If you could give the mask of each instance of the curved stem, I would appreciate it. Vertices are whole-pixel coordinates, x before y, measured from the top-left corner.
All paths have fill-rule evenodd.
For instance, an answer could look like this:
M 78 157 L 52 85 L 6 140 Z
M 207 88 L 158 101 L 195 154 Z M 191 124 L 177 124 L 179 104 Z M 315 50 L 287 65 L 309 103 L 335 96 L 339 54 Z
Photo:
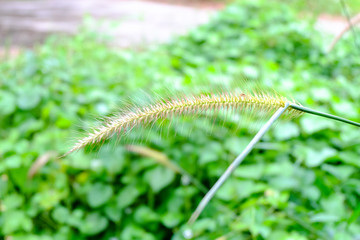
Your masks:
M 268 121 L 259 131 L 243 151 L 231 164 L 223 174 L 214 185 L 207 193 L 201 201 L 196 209 L 190 218 L 188 224 L 194 223 L 201 213 L 218 190 L 229 177 L 232 173 L 239 165 L 244 159 L 251 151 L 255 145 L 270 128 L 273 123 L 279 118 L 290 105 L 289 103 L 286 103 L 285 106 L 277 110 L 274 114 Z
M 290 107 L 297 110 L 319 116 L 335 120 L 353 125 L 359 127 L 360 127 L 360 123 L 355 122 L 344 118 L 329 114 L 312 109 L 294 104 L 290 104 Z

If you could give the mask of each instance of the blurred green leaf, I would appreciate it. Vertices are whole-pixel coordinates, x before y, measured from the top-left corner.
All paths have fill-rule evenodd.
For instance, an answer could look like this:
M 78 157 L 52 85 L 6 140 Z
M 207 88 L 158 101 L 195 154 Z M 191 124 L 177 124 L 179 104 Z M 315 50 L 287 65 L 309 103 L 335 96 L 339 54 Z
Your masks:
M 122 217 L 122 213 L 121 209 L 120 209 L 116 207 L 111 205 L 107 205 L 105 208 L 105 213 L 109 219 L 115 222 L 119 222 L 120 221 Z
M 98 207 L 104 204 L 112 197 L 113 193 L 112 187 L 108 185 L 105 185 L 101 183 L 97 183 L 93 184 L 87 194 L 87 200 L 90 206 L 94 208 Z
M 294 123 L 290 122 L 285 122 L 287 123 L 282 123 L 281 126 L 276 126 L 274 129 L 274 134 L 275 138 L 281 141 L 296 137 L 298 137 L 300 134 L 300 130 L 298 126 Z
M 86 216 L 80 227 L 80 231 L 86 235 L 94 235 L 99 233 L 103 231 L 108 225 L 108 220 L 104 217 L 99 214 L 100 213 L 94 212 L 96 213 L 91 213 Z
M 16 107 L 16 99 L 14 95 L 10 92 L 5 91 L 1 90 L 0 93 L 0 114 L 1 116 L 5 116 L 11 114 L 15 111 Z
M 339 193 L 335 193 L 333 194 L 327 198 L 323 198 L 321 201 L 321 205 L 326 212 L 330 214 L 332 214 L 339 217 L 344 217 L 346 212 L 345 206 L 344 203 L 344 196 Z
M 139 227 L 135 225 L 129 225 L 125 227 L 121 234 L 121 239 L 136 239 L 151 240 L 155 240 L 156 238 L 155 236 L 151 234 L 146 232 L 144 229 Z
M 156 193 L 160 191 L 165 187 L 169 185 L 174 179 L 175 175 L 175 173 L 171 170 L 162 166 L 159 166 L 147 171 L 144 176 L 144 178 L 149 184 L 154 192 Z
M 178 225 L 184 218 L 182 213 L 177 212 L 173 212 L 169 211 L 170 212 L 166 212 L 161 218 L 162 223 L 167 227 L 170 228 L 172 228 Z
M 26 216 L 24 212 L 20 210 L 16 210 L 12 211 L 6 211 L 3 216 L 3 221 L 2 232 L 6 235 L 11 234 L 17 231 L 22 230 L 29 232 L 32 229 L 33 225 L 30 219 Z
M 66 223 L 68 220 L 70 216 L 70 213 L 68 209 L 62 206 L 57 206 L 52 212 L 52 218 L 56 221 L 60 223 Z
M 121 189 L 117 196 L 117 206 L 122 209 L 127 207 L 136 201 L 136 200 L 140 195 L 141 193 L 138 188 L 134 185 L 128 185 Z
M 305 162 L 306 166 L 311 167 L 316 167 L 323 163 L 325 160 L 336 155 L 336 150 L 332 148 L 328 147 L 325 147 L 321 149 L 311 149 L 313 148 L 308 149 L 306 156 Z
M 243 138 L 232 137 L 232 138 L 225 139 L 225 141 L 224 145 L 225 149 L 229 151 L 234 155 L 239 155 L 247 145 L 250 142 L 248 138 L 243 137 Z
M 260 179 L 263 175 L 264 169 L 264 165 L 260 163 L 260 164 L 245 165 L 241 165 L 235 170 L 233 174 L 234 176 L 249 179 Z
M 328 119 L 316 117 L 314 116 L 305 116 L 300 119 L 300 123 L 303 131 L 308 134 L 312 134 L 325 129 L 334 129 L 334 122 Z
M 42 90 L 38 87 L 32 87 L 30 90 L 30 86 L 28 89 L 25 88 L 21 90 L 18 94 L 17 103 L 18 107 L 23 110 L 29 110 L 35 108 L 39 103 L 41 99 L 41 94 Z
M 327 164 L 323 164 L 322 167 L 323 170 L 328 172 L 330 173 L 341 180 L 347 180 L 356 170 L 354 167 L 350 166 L 334 166 Z
M 151 222 L 155 222 L 159 220 L 159 216 L 150 208 L 146 206 L 141 206 L 135 210 L 134 217 L 135 221 L 141 224 L 146 224 Z
M 21 207 L 21 206 L 24 202 L 24 197 L 21 195 L 14 193 L 9 195 L 8 195 L 4 198 L 2 203 L 3 203 L 5 209 L 8 210 L 15 209 Z
M 338 216 L 326 213 L 319 213 L 314 215 L 313 215 L 310 220 L 313 222 L 336 222 L 340 220 L 340 218 Z

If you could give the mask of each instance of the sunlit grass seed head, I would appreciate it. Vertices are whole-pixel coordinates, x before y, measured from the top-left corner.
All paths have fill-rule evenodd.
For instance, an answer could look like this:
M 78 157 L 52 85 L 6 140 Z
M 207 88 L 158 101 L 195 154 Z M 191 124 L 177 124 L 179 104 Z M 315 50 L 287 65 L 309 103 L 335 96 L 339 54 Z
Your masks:
M 204 114 L 213 117 L 217 116 L 209 113 L 219 113 L 224 112 L 237 113 L 245 116 L 270 115 L 275 111 L 285 105 L 285 103 L 295 103 L 294 100 L 290 100 L 275 93 L 266 93 L 262 91 L 248 91 L 240 93 L 228 91 L 222 91 L 217 93 L 213 93 L 196 95 L 183 95 L 180 97 L 174 97 L 166 99 L 161 99 L 145 106 L 134 106 L 124 109 L 119 113 L 111 117 L 104 119 L 101 125 L 92 129 L 84 138 L 79 139 L 71 149 L 65 155 L 69 154 L 85 147 L 100 144 L 115 135 L 120 138 L 124 137 L 135 128 L 144 128 L 155 124 L 158 120 L 171 119 L 176 116 L 185 116 L 198 117 Z M 290 108 L 285 112 L 287 116 L 292 118 L 301 115 L 301 111 Z

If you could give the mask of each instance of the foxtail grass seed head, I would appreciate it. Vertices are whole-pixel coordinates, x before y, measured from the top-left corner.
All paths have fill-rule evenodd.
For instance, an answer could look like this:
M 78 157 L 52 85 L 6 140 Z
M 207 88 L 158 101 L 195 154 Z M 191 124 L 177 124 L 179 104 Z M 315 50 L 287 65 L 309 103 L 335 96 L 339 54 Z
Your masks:
M 285 102 L 294 103 L 296 102 L 286 98 L 275 93 L 271 94 L 263 92 L 253 92 L 235 93 L 226 91 L 215 94 L 214 93 L 198 95 L 185 95 L 180 98 L 173 98 L 166 100 L 162 99 L 156 103 L 145 106 L 135 106 L 131 109 L 125 111 L 112 117 L 105 119 L 102 125 L 93 129 L 83 138 L 77 141 L 73 148 L 64 155 L 65 156 L 84 147 L 99 144 L 116 134 L 121 138 L 134 128 L 139 127 L 145 127 L 157 121 L 175 116 L 188 116 L 199 115 L 204 113 L 226 111 L 235 111 L 244 114 L 253 115 L 266 113 L 271 114 L 281 107 L 285 106 Z M 297 117 L 303 113 L 299 110 L 288 108 L 286 112 L 288 117 Z

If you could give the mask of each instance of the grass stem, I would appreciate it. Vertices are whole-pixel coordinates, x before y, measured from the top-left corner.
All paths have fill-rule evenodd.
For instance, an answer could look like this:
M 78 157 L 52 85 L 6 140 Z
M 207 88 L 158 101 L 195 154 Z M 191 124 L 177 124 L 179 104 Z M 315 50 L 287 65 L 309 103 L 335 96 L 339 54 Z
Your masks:
M 320 116 L 331 119 L 346 123 L 359 127 L 360 127 L 360 123 L 355 122 L 344 118 L 329 114 L 312 109 L 294 104 L 290 104 L 290 108 L 291 108 L 302 111 L 302 112 L 309 113 L 315 115 Z
M 209 190 L 201 201 L 196 209 L 190 218 L 187 224 L 193 224 L 210 201 L 218 190 L 223 184 L 230 176 L 234 170 L 238 167 L 247 155 L 249 154 L 256 144 L 262 137 L 270 128 L 275 121 L 281 116 L 290 105 L 289 103 L 286 103 L 284 107 L 278 109 L 274 114 L 268 121 L 259 131 L 243 151 L 231 164 L 227 169 L 210 190 Z

